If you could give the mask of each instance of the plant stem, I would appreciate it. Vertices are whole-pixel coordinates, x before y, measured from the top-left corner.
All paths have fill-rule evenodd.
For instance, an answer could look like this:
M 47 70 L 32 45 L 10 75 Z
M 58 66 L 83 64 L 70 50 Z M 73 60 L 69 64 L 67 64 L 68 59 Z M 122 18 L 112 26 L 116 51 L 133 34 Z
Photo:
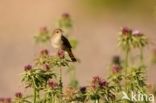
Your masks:
M 37 95 L 35 83 L 34 77 L 32 77 L 33 85 L 33 94 L 34 98 L 33 99 L 34 103 L 36 103 L 36 99 Z
M 95 103 L 99 103 L 99 99 L 97 99 L 93 102 Z
M 62 69 L 60 67 L 59 74 L 59 80 L 60 92 L 60 103 L 62 103 L 62 100 L 63 88 L 62 75 Z
M 34 86 L 34 103 L 36 103 L 36 88 Z
M 129 60 L 129 49 L 127 48 L 125 52 L 125 68 L 127 72 L 127 67 L 129 66 L 129 62 L 128 64 Z
M 144 60 L 143 49 L 144 48 L 140 47 L 140 62 L 142 67 L 144 64 Z

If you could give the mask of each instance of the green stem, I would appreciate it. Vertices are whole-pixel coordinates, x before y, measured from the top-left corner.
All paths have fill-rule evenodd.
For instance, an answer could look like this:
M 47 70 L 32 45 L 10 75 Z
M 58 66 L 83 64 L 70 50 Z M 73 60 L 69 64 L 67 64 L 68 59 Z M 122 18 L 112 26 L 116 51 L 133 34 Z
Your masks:
M 126 79 L 127 77 L 128 72 L 129 60 L 129 49 L 130 51 L 129 47 L 130 46 L 128 46 L 125 51 L 125 73 Z M 128 89 L 127 85 L 128 87 L 127 79 L 125 81 L 125 88 L 128 93 Z
M 34 103 L 36 103 L 36 88 L 34 86 Z
M 97 99 L 93 102 L 95 103 L 99 103 L 99 99 Z
M 34 96 L 33 100 L 34 102 L 32 103 L 36 103 L 37 94 L 35 82 L 34 77 L 32 77 L 33 85 L 33 96 Z
M 62 75 L 62 69 L 60 67 L 59 76 L 59 80 L 60 92 L 60 103 L 62 103 L 62 100 L 63 88 Z
M 142 67 L 144 64 L 144 57 L 143 52 L 143 48 L 141 46 L 140 51 L 140 61 Z
M 125 52 L 125 69 L 126 67 L 126 70 L 129 65 L 128 61 L 129 63 L 129 49 L 127 48 Z
M 52 99 L 53 97 L 50 93 L 49 95 L 50 99 L 50 103 L 54 103 Z

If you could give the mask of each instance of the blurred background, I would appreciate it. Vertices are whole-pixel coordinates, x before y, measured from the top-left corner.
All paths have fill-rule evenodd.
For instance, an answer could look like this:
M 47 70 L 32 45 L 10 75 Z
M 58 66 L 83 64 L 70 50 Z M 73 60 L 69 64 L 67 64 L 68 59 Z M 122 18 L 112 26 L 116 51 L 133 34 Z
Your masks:
M 74 28 L 72 34 L 79 42 L 78 47 L 74 51 L 75 55 L 81 60 L 81 64 L 76 64 L 76 73 L 77 78 L 80 82 L 80 85 L 84 85 L 88 83 L 92 76 L 99 75 L 106 77 L 108 73 L 109 66 L 113 55 L 118 55 L 122 53 L 120 49 L 117 46 L 117 39 L 118 33 L 122 26 L 127 26 L 131 28 L 139 30 L 146 34 L 149 39 L 150 39 L 151 43 L 146 49 L 146 62 L 148 67 L 147 78 L 149 83 L 156 83 L 155 75 L 156 71 L 155 65 L 151 65 L 150 61 L 152 49 L 156 47 L 155 43 L 156 39 L 156 0 L 0 0 L 0 97 L 5 96 L 13 96 L 16 91 L 26 91 L 22 89 L 23 86 L 20 82 L 20 74 L 23 70 L 23 66 L 27 64 L 32 63 L 34 59 L 41 49 L 48 48 L 51 52 L 55 52 L 50 45 L 37 45 L 34 41 L 33 37 L 37 34 L 40 27 L 46 26 L 52 31 L 54 28 L 56 22 L 63 13 L 69 13 L 71 16 L 74 24 Z M 68 76 L 65 74 L 64 82 L 68 82 Z

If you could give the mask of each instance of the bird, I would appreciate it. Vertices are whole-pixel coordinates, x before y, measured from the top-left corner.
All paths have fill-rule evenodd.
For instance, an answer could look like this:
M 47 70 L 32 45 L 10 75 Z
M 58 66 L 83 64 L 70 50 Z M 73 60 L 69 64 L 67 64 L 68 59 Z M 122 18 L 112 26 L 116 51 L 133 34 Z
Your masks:
M 64 35 L 64 33 L 62 29 L 58 28 L 56 29 L 54 29 L 54 30 L 51 37 L 51 43 L 52 47 L 57 49 L 62 50 L 68 53 L 69 56 L 72 61 L 72 62 L 76 62 L 77 60 L 73 54 L 72 49 L 72 47 L 69 41 Z

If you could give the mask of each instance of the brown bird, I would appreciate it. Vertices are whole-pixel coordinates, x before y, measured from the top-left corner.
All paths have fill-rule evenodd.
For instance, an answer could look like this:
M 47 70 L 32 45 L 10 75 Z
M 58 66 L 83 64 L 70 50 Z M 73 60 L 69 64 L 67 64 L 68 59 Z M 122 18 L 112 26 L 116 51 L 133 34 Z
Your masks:
M 51 40 L 51 44 L 53 47 L 67 52 L 72 61 L 75 62 L 77 61 L 73 54 L 71 48 L 72 50 L 72 47 L 70 43 L 67 38 L 63 35 L 64 33 L 62 29 L 55 29 L 52 34 Z

